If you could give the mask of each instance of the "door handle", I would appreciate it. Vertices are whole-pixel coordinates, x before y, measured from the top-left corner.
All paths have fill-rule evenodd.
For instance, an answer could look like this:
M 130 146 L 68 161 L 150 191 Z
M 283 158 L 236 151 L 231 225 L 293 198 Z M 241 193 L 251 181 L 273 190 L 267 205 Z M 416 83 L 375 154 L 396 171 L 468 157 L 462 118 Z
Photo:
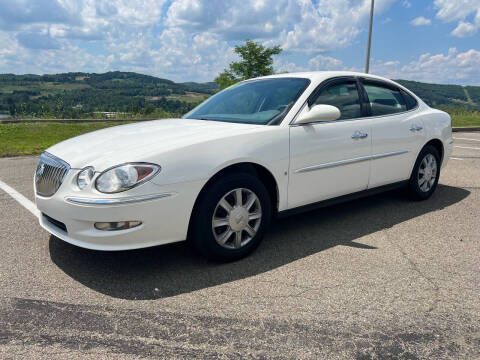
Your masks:
M 367 133 L 363 133 L 363 132 L 358 131 L 354 133 L 351 137 L 353 139 L 360 139 L 368 137 L 368 134 Z
M 423 127 L 421 126 L 417 126 L 413 125 L 415 126 L 410 127 L 410 131 L 414 132 L 415 131 L 419 131 L 423 129 Z

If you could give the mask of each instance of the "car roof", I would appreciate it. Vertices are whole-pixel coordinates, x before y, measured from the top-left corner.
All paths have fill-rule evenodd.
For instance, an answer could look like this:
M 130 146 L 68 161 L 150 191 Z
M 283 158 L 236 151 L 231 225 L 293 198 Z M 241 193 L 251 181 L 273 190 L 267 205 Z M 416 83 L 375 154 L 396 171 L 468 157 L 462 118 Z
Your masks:
M 256 79 L 281 78 L 293 78 L 291 77 L 300 78 L 305 78 L 309 79 L 313 82 L 320 82 L 327 79 L 336 77 L 347 76 L 356 76 L 373 79 L 376 79 L 399 85 L 389 79 L 375 75 L 365 73 L 349 71 L 312 71 L 310 72 L 303 72 L 285 73 L 266 76 L 260 77 Z

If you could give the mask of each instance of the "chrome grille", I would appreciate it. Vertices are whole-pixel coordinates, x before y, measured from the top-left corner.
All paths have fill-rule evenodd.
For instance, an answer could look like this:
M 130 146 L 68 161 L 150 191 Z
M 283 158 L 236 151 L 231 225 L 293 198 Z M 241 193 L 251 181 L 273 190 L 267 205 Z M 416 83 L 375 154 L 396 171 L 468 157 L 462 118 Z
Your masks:
M 48 197 L 53 195 L 58 189 L 70 169 L 69 164 L 62 160 L 46 152 L 44 152 L 39 159 L 35 175 L 35 182 L 36 192 L 38 195 Z

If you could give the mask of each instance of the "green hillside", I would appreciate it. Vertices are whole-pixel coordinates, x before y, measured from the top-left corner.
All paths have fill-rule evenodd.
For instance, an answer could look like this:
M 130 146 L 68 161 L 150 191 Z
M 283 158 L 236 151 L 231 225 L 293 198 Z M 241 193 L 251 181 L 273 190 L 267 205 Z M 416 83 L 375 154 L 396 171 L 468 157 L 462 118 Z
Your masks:
M 60 118 L 80 118 L 100 116 L 95 112 L 118 112 L 131 114 L 150 115 L 158 111 L 174 114 L 182 114 L 188 111 L 216 91 L 211 83 L 201 84 L 192 82 L 180 84 L 172 81 L 151 76 L 128 72 L 120 72 L 116 71 L 102 74 L 76 73 L 70 73 L 50 75 L 24 75 L 0 74 L 0 113 L 8 114 L 17 117 Z
M 69 73 L 50 75 L 24 75 L 0 74 L 0 114 L 8 114 L 13 117 L 26 118 L 101 118 L 107 116 L 101 112 L 115 112 L 117 118 L 163 117 L 184 114 L 209 96 L 217 91 L 217 86 L 214 82 L 204 83 L 193 82 L 177 83 L 169 80 L 136 73 L 115 71 L 101 74 L 91 73 Z M 450 112 L 473 111 L 477 116 L 480 109 L 480 86 L 439 85 L 403 80 L 396 80 L 413 91 L 431 106 L 445 109 Z
M 402 80 L 395 80 L 412 91 L 424 100 L 428 105 L 435 107 L 459 107 L 467 109 L 478 110 L 480 109 L 480 86 L 469 86 L 465 87 L 458 85 L 448 85 L 424 83 L 414 81 Z

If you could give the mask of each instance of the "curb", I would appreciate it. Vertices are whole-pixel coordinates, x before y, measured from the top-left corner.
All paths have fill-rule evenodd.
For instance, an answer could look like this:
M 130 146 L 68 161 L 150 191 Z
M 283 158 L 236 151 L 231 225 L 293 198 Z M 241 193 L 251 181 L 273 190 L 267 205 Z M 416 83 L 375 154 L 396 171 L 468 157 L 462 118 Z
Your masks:
M 462 132 L 471 131 L 473 132 L 480 131 L 480 126 L 476 127 L 456 127 L 452 128 L 452 132 Z

